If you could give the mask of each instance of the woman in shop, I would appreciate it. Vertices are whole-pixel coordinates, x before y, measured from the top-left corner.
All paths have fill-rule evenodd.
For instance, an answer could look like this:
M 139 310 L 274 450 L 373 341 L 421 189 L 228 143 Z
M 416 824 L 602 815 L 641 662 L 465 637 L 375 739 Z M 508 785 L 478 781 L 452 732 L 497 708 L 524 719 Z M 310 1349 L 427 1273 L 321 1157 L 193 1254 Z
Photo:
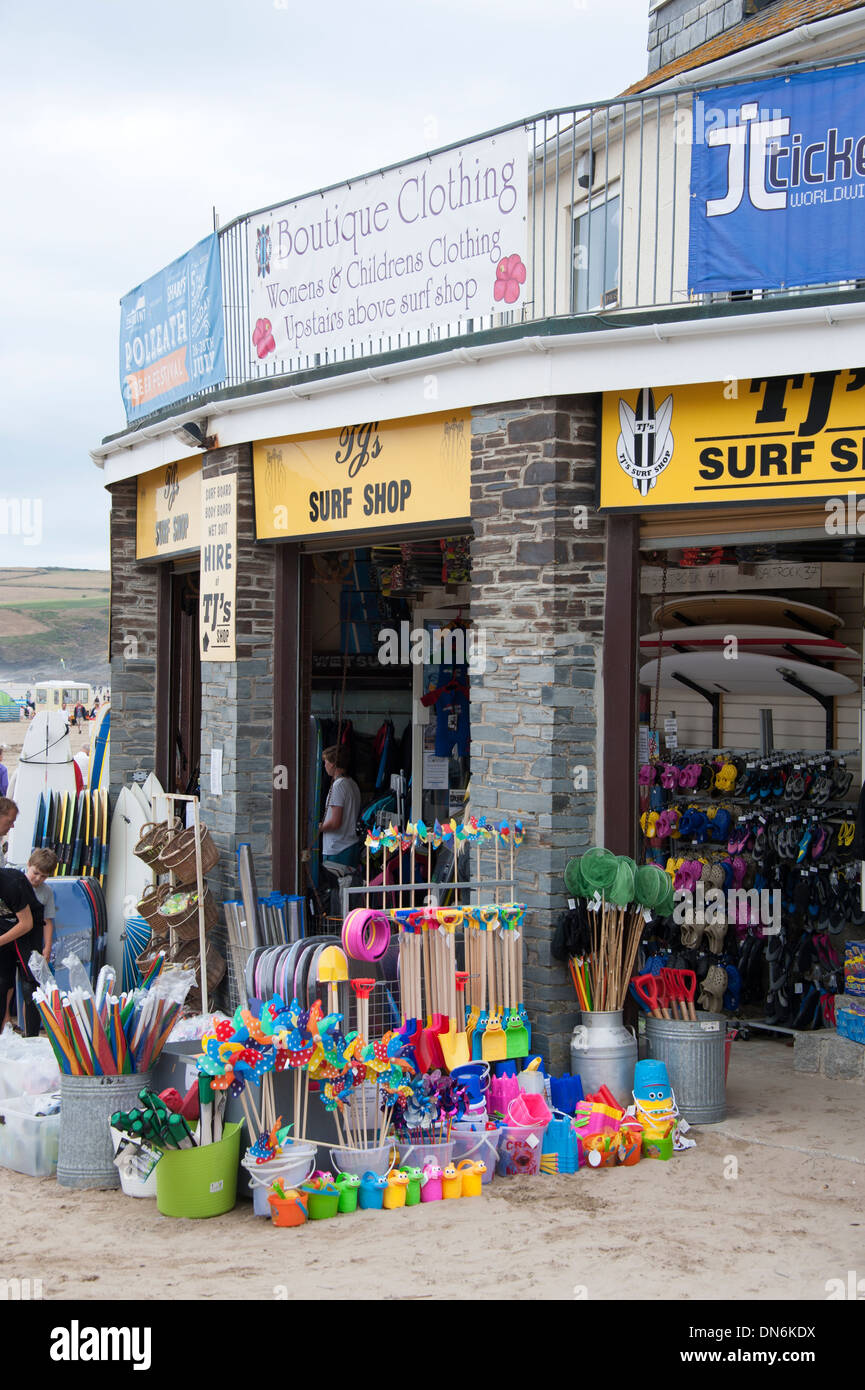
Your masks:
M 361 804 L 361 795 L 358 785 L 348 774 L 343 764 L 344 753 L 335 745 L 324 750 L 322 756 L 325 771 L 332 780 L 326 801 L 324 817 L 319 826 L 322 836 L 322 860 L 354 867 L 360 862 L 361 840 L 357 827 Z

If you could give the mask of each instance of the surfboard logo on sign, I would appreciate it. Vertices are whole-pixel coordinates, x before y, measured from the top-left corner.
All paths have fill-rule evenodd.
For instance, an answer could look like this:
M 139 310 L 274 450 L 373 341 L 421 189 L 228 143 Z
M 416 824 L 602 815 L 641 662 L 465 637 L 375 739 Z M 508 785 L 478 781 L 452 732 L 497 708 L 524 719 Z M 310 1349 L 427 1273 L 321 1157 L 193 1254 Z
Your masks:
M 672 459 L 674 446 L 671 430 L 673 402 L 672 392 L 656 410 L 653 390 L 644 387 L 638 394 L 635 411 L 624 398 L 620 398 L 618 408 L 621 432 L 618 438 L 616 449 L 619 465 L 631 479 L 634 487 L 644 498 Z

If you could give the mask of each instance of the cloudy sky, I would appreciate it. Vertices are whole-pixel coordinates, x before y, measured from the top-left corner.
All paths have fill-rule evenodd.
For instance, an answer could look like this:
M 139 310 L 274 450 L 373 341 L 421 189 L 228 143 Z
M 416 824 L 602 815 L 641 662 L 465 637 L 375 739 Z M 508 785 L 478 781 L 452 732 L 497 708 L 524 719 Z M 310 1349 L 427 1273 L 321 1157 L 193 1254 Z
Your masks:
M 0 248 L 0 565 L 107 567 L 107 497 L 88 449 L 125 424 L 117 362 L 120 297 L 211 231 L 214 206 L 221 221 L 546 109 L 613 96 L 645 73 L 648 0 L 371 0 L 364 5 L 348 0 L 149 0 L 144 4 L 120 0 L 0 0 L 0 176 L 4 193 Z M 21 535 L 13 535 L 16 498 L 23 501 Z

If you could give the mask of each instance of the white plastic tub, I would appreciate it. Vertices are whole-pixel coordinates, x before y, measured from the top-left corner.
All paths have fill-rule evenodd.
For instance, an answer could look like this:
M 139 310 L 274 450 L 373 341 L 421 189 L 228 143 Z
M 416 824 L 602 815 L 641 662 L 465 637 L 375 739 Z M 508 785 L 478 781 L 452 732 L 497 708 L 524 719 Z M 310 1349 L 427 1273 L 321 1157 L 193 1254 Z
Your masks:
M 40 1095 L 60 1089 L 60 1071 L 50 1043 L 46 1037 L 23 1038 L 13 1035 L 10 1039 L 4 1031 L 0 1048 L 0 1100 L 28 1095 Z
M 53 1099 L 45 1095 L 27 1095 L 0 1100 L 0 1166 L 33 1177 L 55 1176 L 57 1166 L 60 1131 L 60 1116 L 59 1109 L 53 1114 L 43 1116 L 35 1113 Z

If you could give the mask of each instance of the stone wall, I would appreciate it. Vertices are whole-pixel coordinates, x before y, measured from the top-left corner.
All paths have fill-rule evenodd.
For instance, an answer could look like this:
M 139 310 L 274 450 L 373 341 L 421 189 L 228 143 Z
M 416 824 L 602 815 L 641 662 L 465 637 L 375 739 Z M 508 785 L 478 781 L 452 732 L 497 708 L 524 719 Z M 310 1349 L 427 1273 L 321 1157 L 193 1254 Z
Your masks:
M 486 671 L 472 676 L 472 813 L 497 820 L 522 817 L 527 837 L 516 858 L 517 898 L 532 907 L 526 930 L 526 1001 L 533 1024 L 533 1044 L 557 1072 L 568 1069 L 570 1034 L 579 1014 L 567 969 L 549 956 L 553 925 L 566 903 L 562 874 L 567 859 L 595 842 L 599 753 L 600 671 L 605 593 L 605 524 L 594 511 L 597 425 L 593 399 L 567 396 L 477 408 L 472 417 L 472 622 L 484 631 L 487 649 Z M 481 865 L 483 877 L 493 877 L 491 857 Z
M 648 71 L 652 72 L 677 58 L 691 52 L 719 34 L 725 32 L 741 22 L 746 15 L 754 12 L 753 7 L 748 5 L 747 0 L 701 0 L 673 0 L 649 15 L 648 56 Z
M 110 790 L 113 798 L 137 769 L 153 770 L 155 761 L 157 592 L 157 568 L 136 562 L 137 479 L 131 479 L 110 486 L 111 615 L 110 638 L 111 693 Z
M 238 506 L 236 620 L 237 661 L 201 663 L 201 814 L 221 852 L 220 862 L 208 879 L 220 898 L 238 898 L 236 849 L 244 841 L 251 843 L 259 893 L 264 894 L 271 890 L 271 823 L 274 769 L 273 725 L 274 546 L 255 544 L 251 448 L 247 445 L 208 453 L 204 460 L 204 479 L 237 471 Z M 222 797 L 210 794 L 210 763 L 213 746 L 223 749 Z

